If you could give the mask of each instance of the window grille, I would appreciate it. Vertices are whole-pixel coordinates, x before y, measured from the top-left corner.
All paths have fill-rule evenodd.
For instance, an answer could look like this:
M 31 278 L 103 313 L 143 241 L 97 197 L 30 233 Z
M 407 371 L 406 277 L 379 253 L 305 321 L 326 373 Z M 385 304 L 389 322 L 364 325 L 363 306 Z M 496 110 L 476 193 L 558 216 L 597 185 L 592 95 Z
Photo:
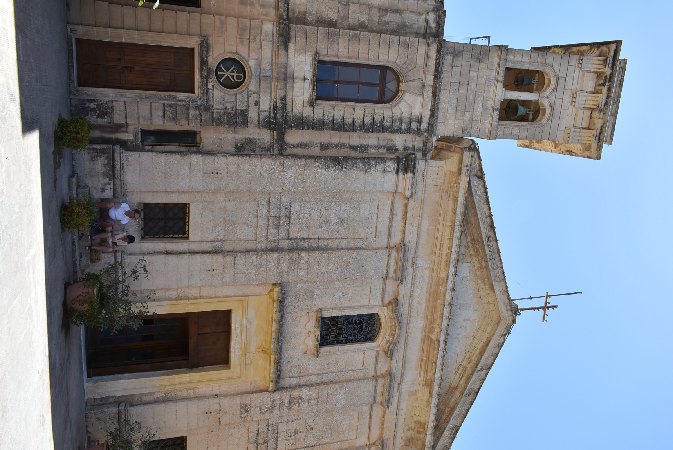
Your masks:
M 142 238 L 180 238 L 187 239 L 189 236 L 189 203 L 144 203 L 142 210 Z
M 161 0 L 160 3 L 163 4 L 190 7 L 200 8 L 201 4 L 200 6 L 201 1 L 199 0 Z
M 163 439 L 152 440 L 148 442 L 144 448 L 146 450 L 187 450 L 187 441 L 186 436 L 180 436 L 171 438 Z
M 399 79 L 397 73 L 389 67 L 383 66 L 320 60 L 317 64 L 316 77 L 316 100 L 341 101 L 367 103 L 389 103 L 396 97 L 399 91 Z
M 379 333 L 381 325 L 379 316 L 375 313 L 370 313 L 366 314 L 362 314 L 335 316 L 321 317 L 320 326 L 320 346 L 327 346 L 353 344 L 371 342 L 375 341 Z
M 154 130 L 140 129 L 140 140 L 143 145 L 150 146 L 171 145 L 194 146 L 199 146 L 199 132 L 192 130 Z

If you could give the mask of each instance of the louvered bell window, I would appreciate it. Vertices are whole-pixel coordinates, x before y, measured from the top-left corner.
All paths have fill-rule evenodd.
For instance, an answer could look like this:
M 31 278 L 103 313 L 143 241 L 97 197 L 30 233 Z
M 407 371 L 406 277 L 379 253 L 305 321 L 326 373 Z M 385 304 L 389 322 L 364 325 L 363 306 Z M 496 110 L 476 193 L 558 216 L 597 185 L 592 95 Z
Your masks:
M 316 83 L 316 100 L 368 103 L 389 103 L 397 97 L 399 90 L 399 79 L 397 73 L 389 67 L 384 66 L 319 60 L 317 64 Z

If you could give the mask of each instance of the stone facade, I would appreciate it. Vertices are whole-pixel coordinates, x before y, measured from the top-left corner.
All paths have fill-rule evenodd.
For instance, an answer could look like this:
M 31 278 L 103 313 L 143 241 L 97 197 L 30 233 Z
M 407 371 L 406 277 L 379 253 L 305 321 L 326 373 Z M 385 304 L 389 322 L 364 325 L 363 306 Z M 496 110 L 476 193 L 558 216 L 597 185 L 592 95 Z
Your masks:
M 87 421 L 90 438 L 101 440 L 124 402 L 131 416 L 157 431 L 157 438 L 186 436 L 189 449 L 300 448 L 449 448 L 513 324 L 516 310 L 509 299 L 477 146 L 463 136 L 516 139 L 526 147 L 599 158 L 602 144 L 611 142 L 623 72 L 618 43 L 522 50 L 443 42 L 443 2 L 378 0 L 308 2 L 292 0 L 219 1 L 201 0 L 199 9 L 163 4 L 159 9 L 137 8 L 131 0 L 69 0 L 69 24 L 72 110 L 93 123 L 92 142 L 86 153 L 86 181 L 93 197 L 122 197 L 141 208 L 148 203 L 188 203 L 188 239 L 141 239 L 117 256 L 130 264 L 142 256 L 148 261 L 153 277 L 133 287 L 156 295 L 149 309 L 159 313 L 232 310 L 231 364 L 222 366 L 87 378 Z M 77 39 L 190 48 L 194 50 L 194 94 L 79 86 L 77 76 Z M 316 71 L 323 62 L 392 69 L 398 76 L 399 90 L 390 102 L 328 101 L 317 95 Z M 376 339 L 346 345 L 320 346 L 322 318 L 374 313 L 380 323 Z M 543 72 L 545 84 L 532 94 L 505 90 L 507 67 Z M 501 103 L 509 99 L 541 103 L 544 109 L 533 122 L 501 121 Z M 243 64 L 247 78 L 241 87 L 227 91 L 215 80 L 215 65 L 228 56 Z M 148 145 L 140 130 L 196 131 L 198 138 L 191 144 Z M 127 225 L 128 232 L 141 237 L 142 222 Z

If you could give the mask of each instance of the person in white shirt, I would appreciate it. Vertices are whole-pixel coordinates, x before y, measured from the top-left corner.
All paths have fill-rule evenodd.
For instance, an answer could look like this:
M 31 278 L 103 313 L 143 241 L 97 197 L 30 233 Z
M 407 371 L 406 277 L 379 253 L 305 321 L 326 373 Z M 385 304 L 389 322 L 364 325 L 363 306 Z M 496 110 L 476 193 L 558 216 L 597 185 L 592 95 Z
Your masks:
M 110 219 L 106 225 L 109 226 L 116 226 L 125 225 L 132 219 L 139 219 L 141 215 L 140 209 L 131 209 L 127 203 L 123 202 L 102 202 L 97 205 L 101 208 L 108 209 L 108 215 Z

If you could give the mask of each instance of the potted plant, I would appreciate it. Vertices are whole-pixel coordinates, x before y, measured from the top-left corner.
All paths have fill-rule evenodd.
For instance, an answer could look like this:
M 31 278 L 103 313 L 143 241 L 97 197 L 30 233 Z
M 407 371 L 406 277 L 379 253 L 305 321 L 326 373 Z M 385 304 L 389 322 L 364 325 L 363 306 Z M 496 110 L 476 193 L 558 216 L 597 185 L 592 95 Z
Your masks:
M 136 329 L 141 325 L 143 317 L 150 315 L 146 302 L 152 298 L 151 294 L 140 295 L 131 289 L 130 283 L 143 277 L 149 279 L 146 260 L 140 258 L 132 267 L 128 268 L 120 261 L 110 263 L 97 273 L 87 273 L 82 281 L 96 286 L 96 294 L 82 297 L 78 303 L 86 305 L 83 310 L 71 309 L 71 320 L 78 325 L 83 324 L 89 327 L 99 327 L 114 333 L 124 329 Z
M 70 120 L 59 117 L 54 135 L 55 144 L 57 149 L 70 148 L 76 150 L 85 150 L 89 143 L 91 126 L 82 116 L 74 116 Z
M 78 325 L 85 325 L 91 327 L 98 327 L 101 315 L 100 288 L 100 279 L 97 274 L 87 273 L 80 282 L 74 283 L 69 286 L 66 291 L 66 303 L 70 316 L 71 321 Z
M 61 207 L 60 218 L 62 227 L 67 230 L 77 230 L 87 232 L 89 231 L 91 221 L 95 219 L 97 212 L 97 206 L 89 199 L 76 199 L 70 201 Z
M 98 274 L 100 278 L 100 290 L 101 310 L 100 327 L 115 333 L 124 328 L 136 329 L 141 325 L 143 317 L 150 315 L 146 302 L 153 299 L 150 294 L 140 295 L 129 286 L 131 282 L 139 280 L 140 278 L 149 279 L 146 259 L 140 258 L 129 270 L 122 262 L 118 261 L 113 262 L 104 267 Z

